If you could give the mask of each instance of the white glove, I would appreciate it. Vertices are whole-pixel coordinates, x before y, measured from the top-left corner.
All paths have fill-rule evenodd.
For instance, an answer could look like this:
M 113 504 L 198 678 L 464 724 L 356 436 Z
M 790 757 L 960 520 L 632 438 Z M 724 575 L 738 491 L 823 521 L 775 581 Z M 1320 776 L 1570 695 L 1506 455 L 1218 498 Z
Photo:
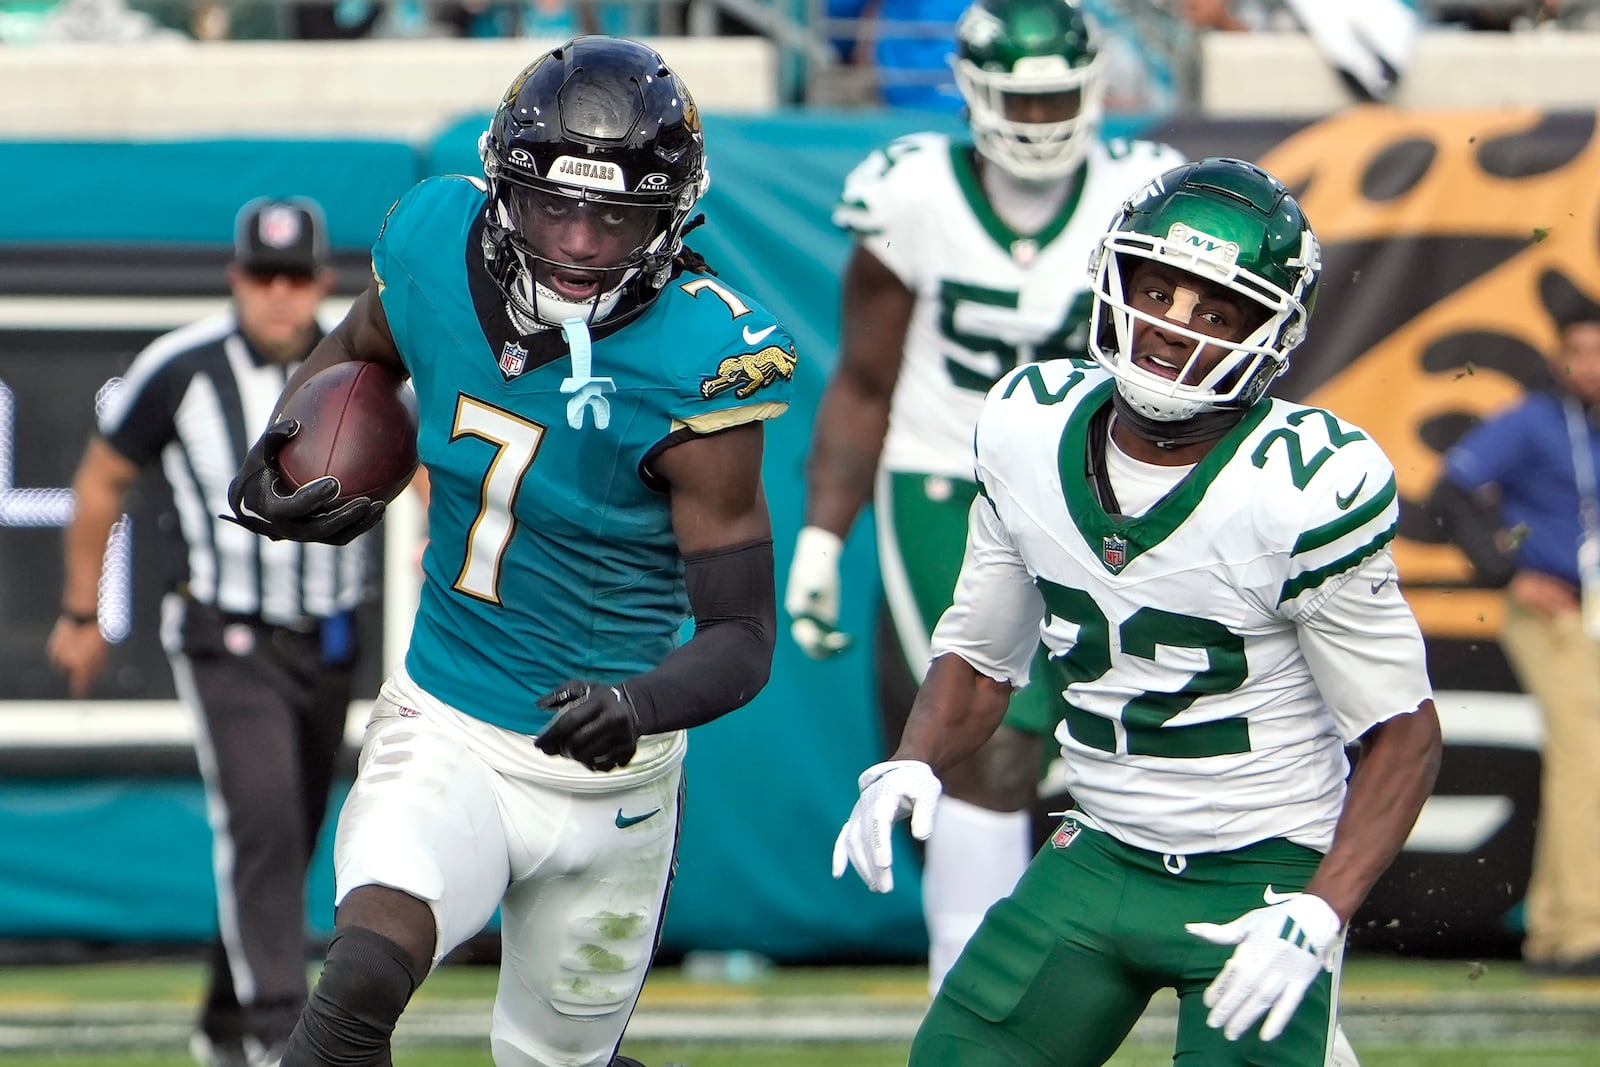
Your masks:
M 826 659 L 848 648 L 853 638 L 836 629 L 840 607 L 840 562 L 843 540 L 837 535 L 820 527 L 807 525 L 799 531 L 791 563 L 784 604 L 786 612 L 791 616 L 791 636 L 805 654 L 814 659 Z
M 833 853 L 832 871 L 835 878 L 842 877 L 847 865 L 852 866 L 872 891 L 886 893 L 892 890 L 892 834 L 895 823 L 909 813 L 911 834 L 918 840 L 926 840 L 932 831 L 935 808 L 942 791 L 940 782 L 926 762 L 911 760 L 879 762 L 863 772 L 858 779 L 859 798 L 836 841 Z
M 1187 931 L 1211 943 L 1238 945 L 1226 964 L 1203 994 L 1203 1002 L 1210 1010 L 1206 1020 L 1209 1027 L 1223 1029 L 1226 1039 L 1236 1041 L 1266 1012 L 1260 1035 L 1263 1041 L 1272 1041 L 1282 1033 L 1320 970 L 1331 970 L 1333 960 L 1341 944 L 1341 921 L 1328 903 L 1314 895 L 1294 893 L 1287 900 L 1252 910 L 1227 924 L 1187 923 Z

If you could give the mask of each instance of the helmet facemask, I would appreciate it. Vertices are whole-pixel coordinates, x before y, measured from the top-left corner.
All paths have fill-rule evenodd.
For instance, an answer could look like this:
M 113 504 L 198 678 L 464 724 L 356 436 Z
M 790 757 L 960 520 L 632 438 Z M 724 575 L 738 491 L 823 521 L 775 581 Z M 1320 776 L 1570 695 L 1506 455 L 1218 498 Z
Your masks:
M 681 249 L 681 232 L 698 196 L 698 190 L 685 190 L 669 204 L 660 199 L 625 196 L 585 187 L 514 178 L 504 173 L 491 180 L 485 242 L 494 241 L 493 269 L 515 314 L 548 328 L 577 317 L 591 324 L 606 320 L 620 305 L 637 306 L 648 302 L 670 277 L 673 258 Z M 579 225 L 578 248 L 563 239 L 563 229 L 570 225 Z M 611 255 L 589 256 L 590 246 L 600 244 L 616 249 Z M 586 226 L 575 222 L 578 215 L 588 220 Z
M 1184 241 L 1189 235 L 1176 227 L 1165 238 L 1115 230 L 1105 237 L 1092 265 L 1094 296 L 1092 352 L 1097 361 L 1114 375 L 1123 398 L 1140 414 L 1160 422 L 1184 421 L 1206 411 L 1247 409 L 1259 400 L 1271 382 L 1288 368 L 1288 352 L 1303 339 L 1308 312 L 1301 299 L 1237 264 L 1237 247 L 1224 243 L 1212 252 L 1200 253 Z M 1128 283 L 1142 262 L 1154 262 L 1246 297 L 1248 307 L 1261 309 L 1261 322 L 1238 341 L 1220 338 L 1151 311 L 1133 308 Z M 1172 380 L 1138 365 L 1135 332 L 1142 321 L 1197 343 Z M 1208 363 L 1219 349 L 1224 354 L 1196 381 L 1195 369 Z
M 1021 57 L 1010 72 L 986 71 L 964 57 L 954 60 L 955 78 L 968 109 L 970 125 L 977 150 L 986 159 L 1021 181 L 1038 183 L 1064 179 L 1080 165 L 1101 128 L 1104 96 L 1103 58 L 1097 55 L 1087 66 L 1072 68 L 1061 55 Z M 1018 116 L 1031 112 L 1053 113 L 1062 117 L 1047 121 L 1026 120 Z
M 1322 269 L 1319 243 L 1298 203 L 1280 181 L 1254 164 L 1235 159 L 1210 158 L 1177 167 L 1149 183 L 1126 201 L 1090 259 L 1089 272 L 1093 295 L 1089 349 L 1095 360 L 1115 377 L 1121 404 L 1135 417 L 1173 425 L 1214 411 L 1236 416 L 1259 402 L 1272 382 L 1287 369 L 1291 351 L 1304 340 Z M 1199 303 L 1186 311 L 1176 305 L 1186 288 L 1199 296 Z M 1177 368 L 1174 338 L 1195 343 Z M 1154 336 L 1145 324 L 1154 324 L 1166 337 Z

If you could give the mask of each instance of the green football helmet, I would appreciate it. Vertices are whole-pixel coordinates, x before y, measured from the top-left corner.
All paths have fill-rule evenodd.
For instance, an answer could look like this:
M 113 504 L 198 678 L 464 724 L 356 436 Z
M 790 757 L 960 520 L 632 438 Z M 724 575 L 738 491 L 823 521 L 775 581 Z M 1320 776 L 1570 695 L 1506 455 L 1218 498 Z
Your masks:
M 965 101 L 976 148 L 987 159 L 1023 181 L 1041 182 L 1062 179 L 1078 166 L 1101 127 L 1106 67 L 1077 0 L 978 0 L 964 11 L 956 27 L 956 50 L 952 60 L 957 84 Z
M 1202 412 L 1249 408 L 1261 399 L 1270 383 L 1287 369 L 1290 352 L 1304 340 L 1321 270 L 1320 246 L 1303 211 L 1285 186 L 1266 170 L 1240 159 L 1206 158 L 1169 170 L 1127 199 L 1090 261 L 1090 277 L 1094 295 L 1090 349 L 1097 362 L 1115 376 L 1120 394 L 1139 415 L 1165 422 L 1187 420 Z M 1160 319 L 1161 327 L 1201 342 L 1173 381 L 1135 365 L 1134 332 L 1137 321 L 1159 321 L 1130 307 L 1126 281 L 1140 260 L 1156 261 L 1241 293 L 1262 307 L 1266 320 L 1241 342 L 1227 342 Z M 1190 368 L 1207 347 L 1230 350 L 1199 383 L 1182 384 Z

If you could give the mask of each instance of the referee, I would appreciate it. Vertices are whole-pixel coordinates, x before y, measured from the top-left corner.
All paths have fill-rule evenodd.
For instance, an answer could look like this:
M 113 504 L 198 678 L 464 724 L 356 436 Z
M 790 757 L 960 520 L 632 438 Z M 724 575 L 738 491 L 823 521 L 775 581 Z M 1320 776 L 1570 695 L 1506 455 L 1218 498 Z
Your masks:
M 212 827 L 219 937 L 211 949 L 209 986 L 190 1050 L 203 1066 L 258 1067 L 274 1064 L 306 997 L 305 877 L 324 816 L 351 695 L 356 643 L 352 615 L 365 586 L 361 540 L 347 547 L 268 541 L 216 516 L 227 511 L 227 485 L 268 418 L 288 376 L 324 333 L 316 315 L 332 284 L 322 210 L 310 199 L 252 200 L 236 216 L 234 260 L 227 267 L 232 309 L 159 337 L 137 356 L 104 411 L 74 478 L 76 514 L 65 534 L 65 581 L 61 614 L 49 637 L 48 654 L 76 697 L 85 697 L 106 664 L 107 647 L 98 625 L 97 593 L 105 550 L 128 490 L 144 467 L 158 467 L 171 487 L 187 562 L 187 578 L 163 598 L 161 628 L 178 692 L 195 717 L 196 747 Z

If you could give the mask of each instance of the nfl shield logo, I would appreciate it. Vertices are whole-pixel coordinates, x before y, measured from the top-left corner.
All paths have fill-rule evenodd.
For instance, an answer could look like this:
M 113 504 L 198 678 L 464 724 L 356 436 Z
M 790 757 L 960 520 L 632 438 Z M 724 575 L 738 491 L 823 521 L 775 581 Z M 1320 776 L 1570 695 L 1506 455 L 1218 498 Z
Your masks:
M 301 236 L 301 213 L 293 208 L 276 206 L 268 209 L 261 214 L 259 225 L 259 231 L 262 242 L 271 247 L 281 249 L 289 247 L 299 241 Z
M 1127 543 L 1126 539 L 1113 535 L 1103 537 L 1103 558 L 1107 566 L 1116 569 L 1123 567 L 1127 560 Z
M 526 349 L 515 341 L 507 341 L 504 345 L 498 361 L 499 366 L 504 376 L 508 379 L 516 377 L 524 370 L 528 353 Z
M 1070 819 L 1065 821 L 1054 833 L 1051 838 L 1052 847 L 1056 849 L 1063 849 L 1069 846 L 1078 834 L 1080 830 L 1080 825 Z

